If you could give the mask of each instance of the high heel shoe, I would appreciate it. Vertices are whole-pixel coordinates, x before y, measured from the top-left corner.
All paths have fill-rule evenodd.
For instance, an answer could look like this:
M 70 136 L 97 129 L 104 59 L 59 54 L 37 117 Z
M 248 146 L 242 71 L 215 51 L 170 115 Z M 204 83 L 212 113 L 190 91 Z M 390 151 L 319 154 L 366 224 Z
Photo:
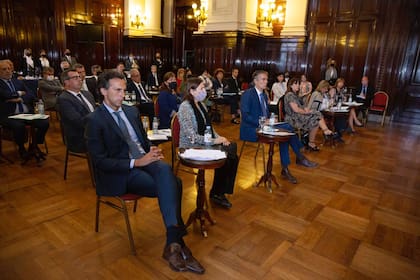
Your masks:
M 312 147 L 309 143 L 307 146 L 307 150 L 316 152 L 320 151 L 320 148 L 315 144 L 314 143 Z

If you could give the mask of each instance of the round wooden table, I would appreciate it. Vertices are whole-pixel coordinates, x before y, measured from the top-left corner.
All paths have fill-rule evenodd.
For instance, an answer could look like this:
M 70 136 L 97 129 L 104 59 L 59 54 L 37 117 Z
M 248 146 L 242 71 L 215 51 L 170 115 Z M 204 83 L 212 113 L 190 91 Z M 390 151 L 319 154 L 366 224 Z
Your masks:
M 277 183 L 277 181 L 275 177 L 272 173 L 274 148 L 274 144 L 277 143 L 287 142 L 289 140 L 290 136 L 291 135 L 280 135 L 266 134 L 261 131 L 262 130 L 257 130 L 257 134 L 258 142 L 262 143 L 269 144 L 269 155 L 266 169 L 265 174 L 263 174 L 258 182 L 254 187 L 258 187 L 263 181 L 265 186 L 270 193 L 272 192 L 271 182 L 275 182 L 274 183 L 277 187 L 281 186 Z
M 205 161 L 186 159 L 179 155 L 180 162 L 185 166 L 198 169 L 198 174 L 196 180 L 197 190 L 196 209 L 191 213 L 185 226 L 187 227 L 196 219 L 200 221 L 200 229 L 201 233 L 204 237 L 208 237 L 207 231 L 205 227 L 205 219 L 207 219 L 212 225 L 216 222 L 211 218 L 206 206 L 206 198 L 205 183 L 205 169 L 215 169 L 220 167 L 224 165 L 226 159 L 212 160 Z M 180 153 L 184 152 L 181 148 Z

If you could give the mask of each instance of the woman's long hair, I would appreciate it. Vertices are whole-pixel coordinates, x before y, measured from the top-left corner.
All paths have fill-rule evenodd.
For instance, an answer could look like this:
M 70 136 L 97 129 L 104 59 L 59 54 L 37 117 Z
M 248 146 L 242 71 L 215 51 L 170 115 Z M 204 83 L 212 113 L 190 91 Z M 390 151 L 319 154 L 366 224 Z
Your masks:
M 295 93 L 292 89 L 292 85 L 296 84 L 300 85 L 300 79 L 295 77 L 290 79 L 289 80 L 287 86 L 287 92 L 291 92 Z
M 187 80 L 186 92 L 184 92 L 184 100 L 193 101 L 194 101 L 194 97 L 191 93 L 190 90 L 194 90 L 198 88 L 198 86 L 202 83 L 204 83 L 203 80 L 197 77 L 192 77 Z

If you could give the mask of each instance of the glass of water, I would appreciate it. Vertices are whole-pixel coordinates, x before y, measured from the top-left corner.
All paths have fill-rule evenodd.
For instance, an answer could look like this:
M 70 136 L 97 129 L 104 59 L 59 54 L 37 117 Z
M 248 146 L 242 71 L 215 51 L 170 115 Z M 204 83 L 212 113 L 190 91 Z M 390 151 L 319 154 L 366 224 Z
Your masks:
M 266 117 L 264 116 L 260 116 L 259 119 L 259 127 L 262 131 L 263 129 L 263 128 L 265 124 L 266 121 Z
M 188 136 L 188 137 L 191 145 L 194 146 L 195 142 L 196 138 L 195 140 L 196 137 L 194 133 L 193 133 Z
M 134 103 L 136 103 L 136 95 L 133 91 L 131 94 L 131 101 Z

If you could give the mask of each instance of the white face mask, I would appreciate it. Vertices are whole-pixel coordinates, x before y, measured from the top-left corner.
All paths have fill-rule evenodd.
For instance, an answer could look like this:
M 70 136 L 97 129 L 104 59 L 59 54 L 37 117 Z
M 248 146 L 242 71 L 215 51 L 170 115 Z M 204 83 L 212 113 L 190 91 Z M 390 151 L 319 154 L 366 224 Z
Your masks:
M 51 81 L 54 80 L 54 76 L 52 75 L 48 75 L 47 78 L 47 80 Z
M 205 90 L 201 90 L 195 97 L 196 100 L 200 102 L 202 102 L 207 96 L 207 92 Z

